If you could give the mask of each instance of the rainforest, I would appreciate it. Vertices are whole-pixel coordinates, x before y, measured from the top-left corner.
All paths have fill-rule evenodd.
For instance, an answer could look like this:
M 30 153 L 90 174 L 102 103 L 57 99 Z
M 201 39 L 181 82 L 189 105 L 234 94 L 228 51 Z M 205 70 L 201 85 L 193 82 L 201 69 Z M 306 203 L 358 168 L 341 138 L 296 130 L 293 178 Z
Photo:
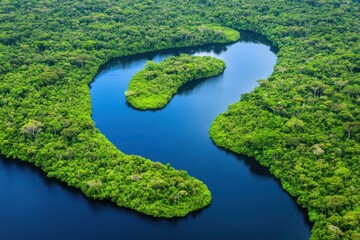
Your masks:
M 216 145 L 231 152 L 247 156 L 265 166 L 281 185 L 307 213 L 312 226 L 310 239 L 360 239 L 360 14 L 360 2 L 353 0 L 283 0 L 231 0 L 174 0 L 116 1 L 106 0 L 66 1 L 40 0 L 2 0 L 0 7 L 0 154 L 9 161 L 25 161 L 37 167 L 48 176 L 80 190 L 89 198 L 100 200 L 110 200 L 118 206 L 129 208 L 150 216 L 164 218 L 183 217 L 206 207 L 211 208 L 212 196 L 207 184 L 183 170 L 177 170 L 168 164 L 150 160 L 140 156 L 125 153 L 99 131 L 92 117 L 92 105 L 89 88 L 100 67 L 112 59 L 169 49 L 236 42 L 239 37 L 238 31 L 247 30 L 264 36 L 276 51 L 277 59 L 272 75 L 258 80 L 258 85 L 251 91 L 244 93 L 208 126 L 210 137 Z M 186 239 L 199 237 L 187 235 Z

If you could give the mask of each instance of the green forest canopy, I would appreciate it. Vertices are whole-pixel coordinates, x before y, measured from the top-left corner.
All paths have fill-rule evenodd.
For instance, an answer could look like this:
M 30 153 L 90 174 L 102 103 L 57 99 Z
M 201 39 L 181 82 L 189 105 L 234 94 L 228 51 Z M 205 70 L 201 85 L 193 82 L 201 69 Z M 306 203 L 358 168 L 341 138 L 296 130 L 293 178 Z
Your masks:
M 184 172 L 134 156 L 125 155 L 115 148 L 94 126 L 91 116 L 91 104 L 88 86 L 95 75 L 99 66 L 114 57 L 174 47 L 189 46 L 224 41 L 224 34 L 205 26 L 221 25 L 234 29 L 248 30 L 263 34 L 279 49 L 274 74 L 251 93 L 243 95 L 240 102 L 230 106 L 228 111 L 218 117 L 210 130 L 213 140 L 219 145 L 239 153 L 253 156 L 272 171 L 287 191 L 295 197 L 300 205 L 308 209 L 310 218 L 314 223 L 311 239 L 360 239 L 360 129 L 359 124 L 360 82 L 360 10 L 358 1 L 342 0 L 264 0 L 260 1 L 246 0 L 172 0 L 113 1 L 109 0 L 70 0 L 59 1 L 3 0 L 0 4 L 0 150 L 2 155 L 31 162 L 40 167 L 50 175 L 81 189 L 89 196 L 100 199 L 107 198 L 119 204 L 155 216 L 179 216 L 209 204 L 211 197 L 205 185 Z
M 205 79 L 219 74 L 223 72 L 226 66 L 224 62 L 221 60 L 211 57 L 190 56 L 186 54 L 182 54 L 177 57 L 170 57 L 157 64 L 152 61 L 148 61 L 145 66 L 144 69 L 139 72 L 130 80 L 128 89 L 125 93 L 127 102 L 136 108 L 145 110 L 148 109 L 156 109 L 165 107 L 172 97 L 177 92 L 178 88 L 188 82 L 196 80 Z
M 136 156 L 123 154 L 96 129 L 91 118 L 91 108 L 88 85 L 105 58 L 101 58 L 96 54 L 114 56 L 122 54 L 108 50 L 104 47 L 90 47 L 86 44 L 85 49 L 71 51 L 70 49 L 58 52 L 52 49 L 57 47 L 55 42 L 48 43 L 35 41 L 29 49 L 33 49 L 33 55 L 21 58 L 21 49 L 17 52 L 16 43 L 1 44 L 10 51 L 4 52 L 3 56 L 11 56 L 6 66 L 13 71 L 9 71 L 4 68 L 0 87 L 3 98 L 1 111 L 1 115 L 6 123 L 0 127 L 1 153 L 6 156 L 32 162 L 43 169 L 51 177 L 55 177 L 74 187 L 80 188 L 87 196 L 98 199 L 109 199 L 119 205 L 131 208 L 146 214 L 158 217 L 179 217 L 209 205 L 211 201 L 211 194 L 205 184 L 189 175 L 184 171 L 178 171 L 172 168 L 169 164 L 165 165 Z M 200 25 L 184 28 L 184 35 L 174 36 L 190 40 L 186 41 L 179 40 L 175 46 L 202 45 L 208 43 L 220 43 L 233 42 L 239 39 L 239 32 L 228 28 L 211 25 Z M 152 50 L 157 50 L 163 47 L 171 47 L 170 43 L 157 42 Z M 169 28 L 162 33 L 172 35 L 176 30 Z M 16 58 L 22 59 L 19 64 L 10 64 Z M 127 44 L 133 44 L 130 37 Z

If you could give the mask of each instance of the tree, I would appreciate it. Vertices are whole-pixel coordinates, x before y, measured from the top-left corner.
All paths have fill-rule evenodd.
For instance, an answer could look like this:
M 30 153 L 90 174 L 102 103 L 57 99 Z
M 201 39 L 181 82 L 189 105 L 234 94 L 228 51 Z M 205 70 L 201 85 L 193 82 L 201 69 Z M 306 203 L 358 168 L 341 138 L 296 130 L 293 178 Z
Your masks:
M 24 134 L 30 135 L 34 137 L 36 137 L 42 129 L 43 124 L 42 123 L 35 120 L 30 120 L 30 121 L 21 127 L 20 132 Z
M 356 122 L 345 122 L 343 125 L 343 127 L 347 130 L 348 134 L 348 139 L 352 138 L 351 137 L 351 134 L 354 128 L 356 128 L 359 124 Z
M 335 83 L 338 87 L 339 93 L 341 91 L 344 86 L 348 83 L 348 81 L 344 81 L 341 80 L 337 81 Z
M 303 121 L 295 117 L 292 118 L 285 124 L 289 127 L 295 130 L 299 130 L 303 129 L 304 125 L 305 125 Z
M 334 234 L 336 237 L 336 239 L 340 239 L 344 234 L 339 227 L 337 227 L 333 225 L 329 225 L 328 229 L 330 233 Z

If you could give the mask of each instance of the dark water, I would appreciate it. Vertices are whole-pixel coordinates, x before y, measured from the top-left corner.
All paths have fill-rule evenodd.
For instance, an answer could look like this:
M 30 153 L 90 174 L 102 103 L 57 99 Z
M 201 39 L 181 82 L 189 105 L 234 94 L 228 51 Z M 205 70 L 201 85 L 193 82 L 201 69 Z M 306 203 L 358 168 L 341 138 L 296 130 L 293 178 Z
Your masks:
M 270 76 L 277 57 L 261 37 L 248 33 L 243 33 L 241 42 L 226 46 L 222 45 L 176 50 L 170 50 L 116 59 L 103 66 L 91 86 L 91 93 L 93 105 L 93 118 L 98 128 L 123 152 L 140 155 L 164 163 L 170 162 L 176 169 L 185 169 L 193 176 L 204 181 L 212 192 L 213 202 L 209 207 L 184 218 L 169 220 L 151 218 L 127 209 L 116 207 L 112 203 L 89 200 L 78 191 L 52 180 L 48 180 L 44 174 L 29 164 L 6 160 L 0 161 L 0 239 L 262 239 L 286 240 L 295 239 L 304 240 L 310 237 L 310 229 L 306 214 L 296 204 L 287 193 L 283 192 L 278 182 L 262 167 L 253 159 L 235 155 L 215 146 L 209 138 L 208 130 L 213 119 L 230 104 L 238 101 L 241 94 L 250 91 L 257 85 L 256 80 Z M 167 107 L 159 111 L 136 111 L 125 103 L 124 92 L 131 77 L 142 68 L 148 58 L 157 62 L 172 55 L 176 55 L 181 52 L 199 55 L 211 55 L 224 60 L 227 65 L 225 72 L 219 76 L 184 86 Z

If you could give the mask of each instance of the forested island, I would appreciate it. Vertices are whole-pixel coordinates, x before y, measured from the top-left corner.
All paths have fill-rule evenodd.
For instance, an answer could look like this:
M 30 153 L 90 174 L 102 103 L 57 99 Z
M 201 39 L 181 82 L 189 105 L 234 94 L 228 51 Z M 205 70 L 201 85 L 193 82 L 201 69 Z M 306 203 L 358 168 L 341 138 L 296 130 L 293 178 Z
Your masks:
M 148 109 L 157 109 L 165 107 L 167 103 L 171 100 L 172 96 L 177 92 L 178 88 L 191 81 L 203 79 L 218 75 L 224 71 L 226 65 L 223 61 L 210 57 L 188 56 L 190 55 L 182 54 L 178 57 L 171 57 L 157 64 L 152 61 L 147 62 L 143 70 L 137 73 L 130 81 L 128 89 L 125 93 L 127 102 L 137 109 L 147 110 Z
M 118 204 L 154 216 L 168 217 L 183 216 L 210 203 L 211 195 L 205 184 L 184 172 L 160 163 L 155 163 L 141 157 L 122 153 L 96 129 L 91 117 L 91 103 L 88 88 L 100 65 L 112 58 L 169 48 L 233 41 L 238 37 L 232 29 L 253 31 L 265 35 L 278 50 L 278 60 L 274 73 L 269 79 L 260 81 L 260 86 L 250 93 L 243 95 L 239 103 L 230 106 L 228 110 L 217 118 L 210 129 L 211 136 L 215 143 L 230 150 L 253 157 L 268 168 L 280 181 L 283 188 L 297 199 L 298 203 L 308 210 L 310 219 L 314 224 L 311 239 L 360 239 L 360 74 L 360 5 L 358 1 L 331 0 L 283 1 L 270 0 L 256 1 L 195 0 L 184 4 L 183 0 L 167 1 L 108 1 L 50 1 L 5 0 L 0 2 L 0 153 L 6 157 L 31 162 L 53 177 L 81 190 L 89 197 L 110 200 Z

